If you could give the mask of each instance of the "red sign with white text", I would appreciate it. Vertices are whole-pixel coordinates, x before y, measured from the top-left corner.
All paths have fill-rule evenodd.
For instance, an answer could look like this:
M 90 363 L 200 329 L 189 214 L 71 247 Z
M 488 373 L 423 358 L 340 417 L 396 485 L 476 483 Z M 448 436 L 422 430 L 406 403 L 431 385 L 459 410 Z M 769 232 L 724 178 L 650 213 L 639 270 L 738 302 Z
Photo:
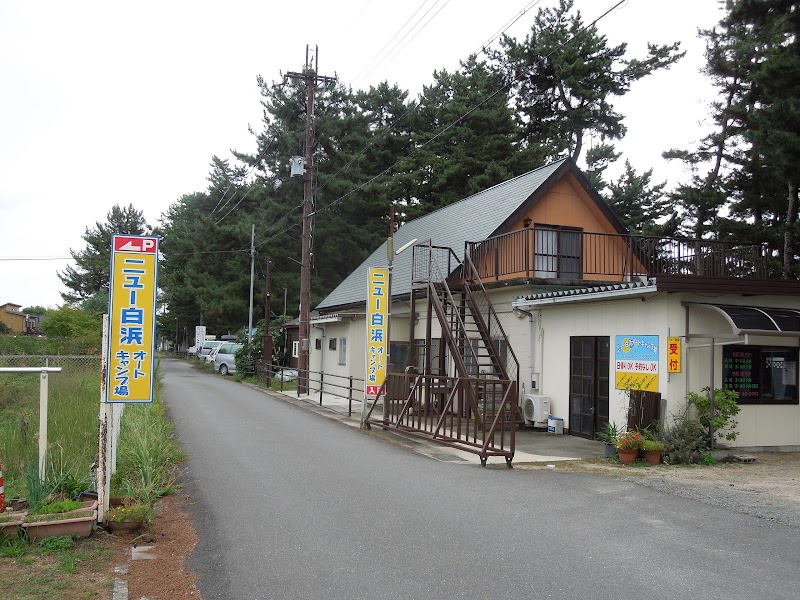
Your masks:
M 114 243 L 114 252 L 129 252 L 156 253 L 157 249 L 157 238 L 153 237 L 131 236 L 123 236 L 117 235 L 113 237 Z

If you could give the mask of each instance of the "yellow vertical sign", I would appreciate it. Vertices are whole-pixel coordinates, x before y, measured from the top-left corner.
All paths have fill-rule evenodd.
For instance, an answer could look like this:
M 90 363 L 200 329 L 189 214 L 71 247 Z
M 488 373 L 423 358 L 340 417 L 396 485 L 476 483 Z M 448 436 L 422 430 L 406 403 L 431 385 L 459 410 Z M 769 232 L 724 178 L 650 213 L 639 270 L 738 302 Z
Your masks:
M 681 372 L 681 342 L 679 337 L 668 337 L 667 344 L 667 364 L 669 373 L 677 373 Z
M 389 277 L 388 268 L 369 268 L 369 286 L 367 304 L 366 343 L 366 367 L 365 396 L 369 399 L 377 398 L 385 381 L 388 369 L 387 360 L 389 299 Z
M 155 337 L 156 317 L 158 237 L 114 235 L 112 239 L 112 252 L 109 303 L 108 364 L 106 376 L 106 402 L 141 403 L 152 402 L 155 361 Z

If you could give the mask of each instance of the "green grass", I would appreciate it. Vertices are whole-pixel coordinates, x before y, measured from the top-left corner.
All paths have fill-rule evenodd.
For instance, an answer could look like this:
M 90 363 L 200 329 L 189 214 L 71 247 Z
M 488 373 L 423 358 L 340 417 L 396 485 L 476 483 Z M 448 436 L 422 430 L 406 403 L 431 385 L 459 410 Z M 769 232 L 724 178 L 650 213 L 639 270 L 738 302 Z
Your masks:
M 0 374 L 0 461 L 3 465 L 7 498 L 35 494 L 39 485 L 45 494 L 56 490 L 49 501 L 76 495 L 90 486 L 90 466 L 97 454 L 100 376 L 99 361 L 61 364 L 63 372 L 49 375 L 50 388 L 48 430 L 48 470 L 46 483 L 38 482 L 37 440 L 39 393 L 39 374 Z M 0 537 L 0 598 L 96 598 L 109 596 L 113 578 L 113 538 L 100 532 L 87 539 L 47 538 L 37 543 L 28 542 L 24 536 Z M 128 490 L 128 495 L 150 503 L 160 496 L 177 490 L 177 465 L 186 458 L 173 436 L 172 426 L 165 417 L 157 372 L 154 404 L 128 405 L 124 411 L 117 455 L 119 474 L 114 478 L 117 488 Z
M 89 480 L 89 469 L 97 452 L 97 421 L 99 406 L 100 373 L 98 360 L 64 361 L 62 373 L 50 373 L 48 377 L 48 436 L 47 479 L 56 485 L 69 475 L 75 487 L 85 487 Z M 0 459 L 7 488 L 6 497 L 22 496 L 27 492 L 26 471 L 26 453 L 29 466 L 38 469 L 39 389 L 39 373 L 5 373 L 0 376 Z
M 112 478 L 112 495 L 118 495 L 137 499 L 144 503 L 151 504 L 160 496 L 172 494 L 178 489 L 177 476 L 177 465 L 187 459 L 174 438 L 172 424 L 165 418 L 163 401 L 161 397 L 160 381 L 157 376 L 153 404 L 128 405 L 123 415 L 117 458 L 117 475 Z
M 108 598 L 113 584 L 113 542 L 110 536 L 75 539 L 70 536 L 43 539 L 38 542 L 29 542 L 24 537 L 0 538 L 0 598 L 30 599 L 61 598 Z

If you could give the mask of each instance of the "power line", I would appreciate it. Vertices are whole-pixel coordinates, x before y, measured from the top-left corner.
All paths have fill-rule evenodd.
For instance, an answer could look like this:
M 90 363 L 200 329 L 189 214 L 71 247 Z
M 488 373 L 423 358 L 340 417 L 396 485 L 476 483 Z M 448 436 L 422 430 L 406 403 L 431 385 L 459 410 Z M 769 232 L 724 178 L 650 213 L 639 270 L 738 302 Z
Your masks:
M 40 261 L 63 260 L 73 260 L 73 257 L 69 256 L 70 257 L 0 257 L 0 261 Z
M 370 142 L 364 147 L 342 167 L 340 167 L 329 181 L 336 178 L 340 174 L 348 169 L 356 160 L 377 143 L 381 141 L 393 131 L 403 120 L 410 113 L 419 106 L 412 101 L 408 108 L 396 119 Z M 533 5 L 538 4 L 541 0 L 531 0 L 522 10 L 513 17 L 484 43 L 481 47 L 484 51 L 488 45 L 503 33 L 511 26 L 517 22 Z M 351 83 L 357 81 L 360 75 L 385 49 L 420 11 L 423 7 L 427 4 L 428 0 L 424 0 L 409 18 L 384 46 L 356 76 Z M 421 21 L 441 0 L 436 0 L 432 6 L 425 12 L 404 37 L 399 40 L 389 53 L 390 54 Z M 218 224 L 240 205 L 243 200 L 248 196 L 255 182 L 253 182 L 248 190 L 235 206 L 214 224 Z M 414 37 L 432 21 L 447 4 L 450 0 L 447 0 L 439 9 L 414 36 Z M 274 137 L 261 153 L 258 160 L 265 154 L 267 149 L 275 142 Z M 413 37 L 402 49 L 393 56 L 392 61 L 415 39 Z M 358 190 L 372 182 L 375 178 L 374 177 L 355 190 Z M 370 72 L 367 76 L 372 73 L 377 66 L 387 58 L 385 56 Z M 325 189 L 327 181 L 318 188 L 318 191 Z M 467 114 L 457 119 L 456 123 L 461 121 Z M 284 220 L 289 215 L 287 214 L 278 221 Z M 258 161 L 251 167 L 251 173 Z M 266 243 L 262 241 L 257 247 Z M 439 133 L 444 133 L 446 129 Z M 212 213 L 216 211 L 216 207 Z M 351 194 L 349 192 L 346 196 Z
M 447 131 L 459 123 L 499 94 L 508 89 L 512 84 L 530 73 L 528 69 L 490 94 L 455 120 L 445 126 L 431 138 L 375 175 L 329 203 L 323 207 L 316 208 L 311 214 L 315 215 L 326 211 L 334 207 L 355 193 L 363 189 L 390 172 L 405 160 L 440 137 Z M 379 136 L 368 144 L 335 173 L 334 177 L 346 170 L 354 163 L 356 159 L 382 139 L 398 126 L 401 121 L 412 111 L 419 107 L 413 103 L 404 113 L 382 131 Z M 561 43 L 545 56 L 541 57 L 536 65 L 549 58 L 556 52 L 560 50 L 589 28 L 593 26 L 615 9 L 621 5 L 627 0 L 620 0 L 568 39 Z M 503 30 L 495 34 L 490 38 L 489 43 L 498 37 L 521 18 L 532 6 L 541 0 L 532 0 L 504 26 Z M 258 244 L 257 248 L 298 226 L 299 222 L 285 228 Z M 299 207 L 295 207 L 285 214 L 272 224 L 273 227 L 289 218 Z M 218 223 L 223 219 L 244 200 L 246 194 Z M 328 183 L 324 183 L 319 189 L 324 189 Z M 487 48 L 485 43 L 481 49 Z M 252 183 L 248 193 L 252 188 Z
M 236 191 L 232 182 L 228 186 L 223 196 L 211 212 L 212 215 L 219 209 L 220 211 L 224 209 L 235 195 Z M 259 162 L 266 156 L 266 152 L 271 148 L 275 141 L 275 137 L 267 142 L 264 147 L 256 157 L 244 179 L 247 180 L 252 174 Z M 234 189 L 233 196 L 229 199 L 220 207 L 220 205 L 227 195 L 230 190 Z M 231 211 L 230 211 L 217 221 L 217 224 L 229 215 Z M 256 182 L 254 181 L 249 185 L 247 195 Z M 244 198 L 242 198 L 234 207 L 232 210 L 239 206 Z
M 391 171 L 402 162 L 438 138 L 451 128 L 502 92 L 510 88 L 513 83 L 531 74 L 532 68 L 524 71 L 516 77 L 511 79 L 502 86 L 494 91 L 476 105 L 440 130 L 437 134 L 422 144 L 416 147 L 410 152 L 376 175 L 323 207 L 316 210 L 315 214 L 325 211 L 338 204 L 346 198 L 370 184 L 380 177 Z M 534 66 L 538 65 L 563 48 L 618 7 L 628 0 L 620 0 L 603 13 L 560 44 L 536 62 Z
M 335 179 L 340 174 L 346 170 L 361 156 L 368 150 L 383 139 L 402 122 L 404 118 L 420 106 L 412 100 L 407 109 L 396 119 L 363 148 L 343 166 L 339 168 L 329 180 Z M 533 5 L 537 4 L 542 0 L 531 0 L 522 10 L 513 17 L 487 40 L 475 54 L 477 55 L 481 50 L 485 52 L 488 45 L 492 43 L 495 39 L 504 33 L 524 15 Z M 327 181 L 320 188 L 322 191 L 327 185 Z M 422 4 L 417 10 L 422 9 Z
M 441 0 L 436 0 L 433 5 L 429 8 L 403 37 L 397 43 L 389 52 L 384 59 L 377 64 L 373 68 L 365 77 L 366 78 L 374 72 L 377 67 L 392 54 L 399 44 L 403 42 L 403 41 L 430 12 Z M 396 57 L 400 55 L 405 48 L 413 41 L 421 31 L 425 29 L 430 22 L 434 19 L 449 2 L 449 0 L 445 0 L 444 4 L 434 14 L 412 37 L 389 61 L 390 64 Z
M 421 4 L 401 27 L 397 31 L 373 58 L 364 66 L 348 85 L 351 86 L 357 81 L 359 77 L 369 66 L 401 32 L 429 0 L 423 0 L 422 4 Z
M 512 26 L 534 6 L 538 4 L 542 0 L 531 0 L 518 14 L 513 17 L 486 41 L 482 44 L 480 48 L 473 53 L 476 55 L 481 52 L 485 52 L 489 46 Z

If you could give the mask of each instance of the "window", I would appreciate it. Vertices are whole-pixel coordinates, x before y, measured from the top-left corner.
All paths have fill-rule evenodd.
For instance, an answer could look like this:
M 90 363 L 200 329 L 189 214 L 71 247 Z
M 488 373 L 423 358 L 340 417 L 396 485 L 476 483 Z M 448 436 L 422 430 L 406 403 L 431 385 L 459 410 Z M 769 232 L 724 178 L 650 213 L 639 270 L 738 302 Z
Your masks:
M 334 337 L 329 340 L 329 350 L 336 350 L 337 346 L 337 339 Z
M 549 278 L 580 279 L 582 275 L 582 247 L 581 230 L 547 225 L 535 227 L 535 251 L 534 264 L 536 277 Z
M 408 365 L 409 355 L 409 342 L 402 342 L 394 341 L 390 343 L 389 350 L 390 354 L 389 359 L 390 360 L 389 367 L 389 372 L 404 372 Z
M 322 344 L 322 339 L 320 338 L 316 338 L 315 341 L 315 349 L 317 350 L 321 350 Z
M 493 338 L 493 343 L 497 351 L 500 361 L 505 369 L 507 365 L 508 349 L 508 341 L 504 338 Z
M 343 338 L 339 338 L 339 347 L 338 364 L 342 365 L 346 365 L 346 338 L 342 337 Z
M 739 394 L 738 404 L 798 404 L 798 348 L 732 345 L 723 347 L 723 388 L 735 391 Z
M 468 373 L 470 377 L 477 377 L 479 374 L 479 369 L 478 360 L 480 343 L 480 339 L 476 338 L 469 338 L 467 341 L 471 349 L 466 350 L 464 358 Z
M 299 341 L 293 341 L 292 344 L 292 357 L 295 358 L 299 358 L 299 345 L 300 347 Z
M 447 362 L 447 349 L 441 338 L 431 338 L 430 355 L 431 359 L 430 366 L 432 375 L 442 375 L 446 374 Z M 414 339 L 415 353 L 415 368 L 417 373 L 425 373 L 427 348 L 425 339 Z M 444 365 L 443 369 L 440 368 L 442 361 Z M 444 349 L 444 355 L 442 358 L 442 349 Z

